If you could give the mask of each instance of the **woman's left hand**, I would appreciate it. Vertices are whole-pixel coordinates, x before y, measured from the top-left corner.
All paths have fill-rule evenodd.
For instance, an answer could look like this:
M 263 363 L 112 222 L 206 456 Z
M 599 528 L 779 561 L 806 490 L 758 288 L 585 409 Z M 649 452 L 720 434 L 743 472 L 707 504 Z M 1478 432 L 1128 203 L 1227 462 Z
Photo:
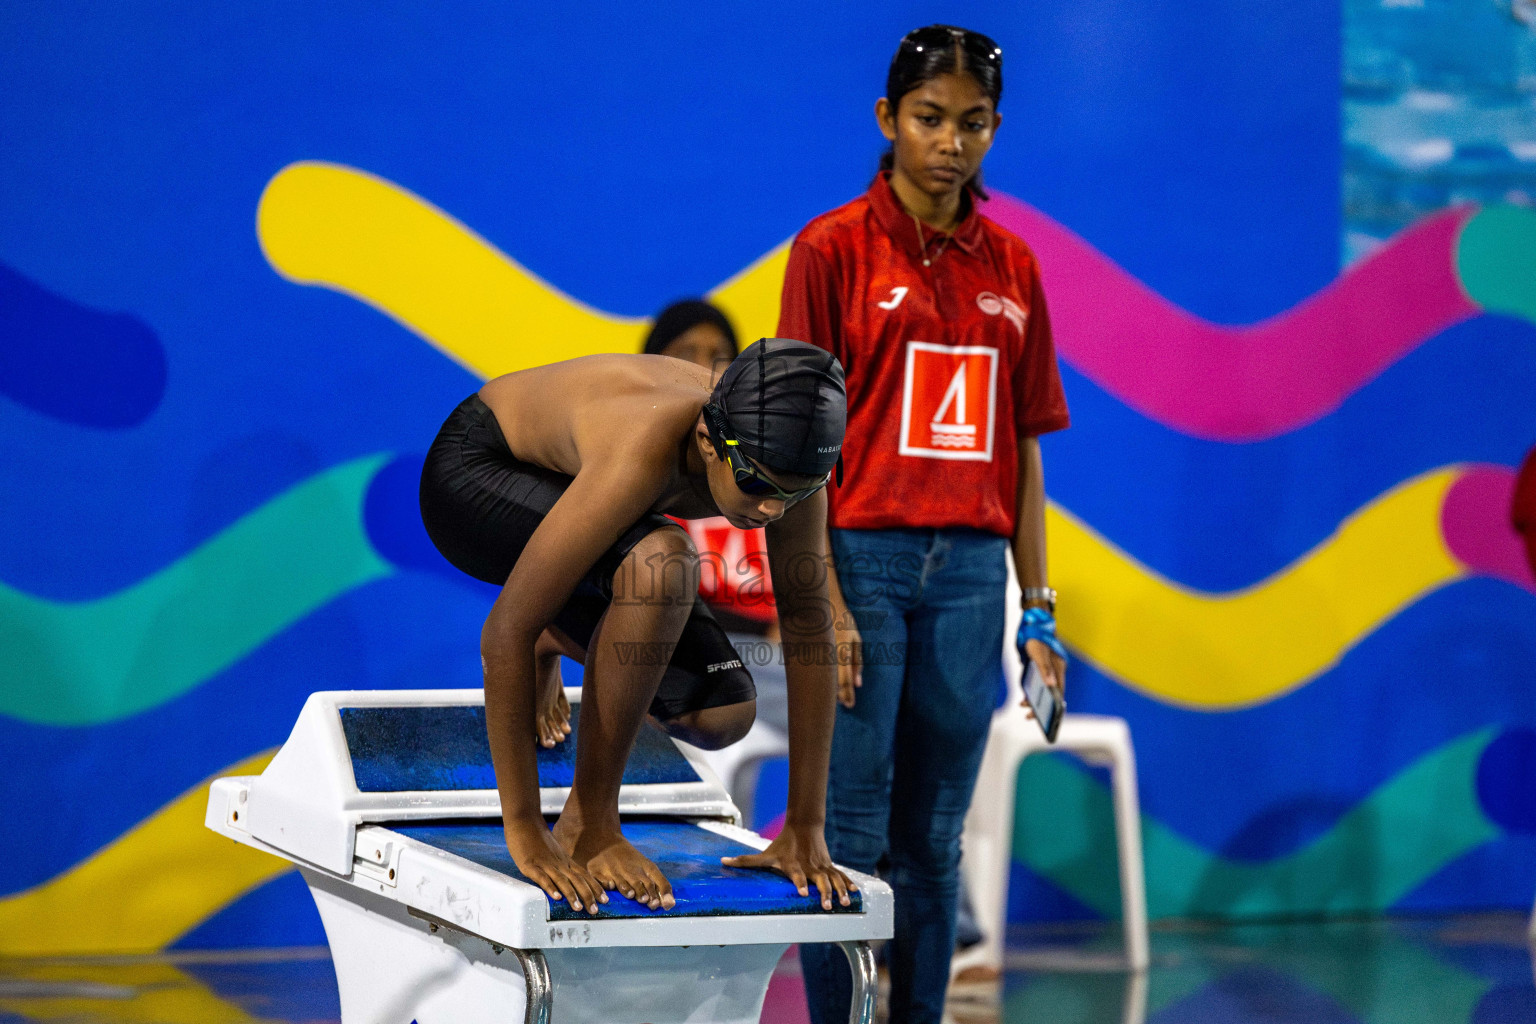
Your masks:
M 780 834 L 760 853 L 721 858 L 722 865 L 734 868 L 773 870 L 787 877 L 796 887 L 801 896 L 809 895 L 809 885 L 814 884 L 818 891 L 822 909 L 831 910 L 834 893 L 843 907 L 851 905 L 848 893 L 857 891 L 857 885 L 832 863 L 821 827 L 793 826 L 786 824 Z
M 1025 650 L 1030 660 L 1038 669 L 1045 683 L 1053 688 L 1065 700 L 1064 686 L 1066 665 L 1064 659 L 1040 640 L 1030 639 L 1025 642 Z

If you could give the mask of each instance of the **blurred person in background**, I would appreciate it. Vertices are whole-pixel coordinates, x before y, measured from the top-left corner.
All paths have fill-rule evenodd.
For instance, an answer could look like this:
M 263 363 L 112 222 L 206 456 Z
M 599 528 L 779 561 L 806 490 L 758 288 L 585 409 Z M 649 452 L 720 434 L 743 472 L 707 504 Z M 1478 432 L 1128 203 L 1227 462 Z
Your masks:
M 657 315 L 641 349 L 644 354 L 663 355 L 684 360 L 719 372 L 737 356 L 740 346 L 734 329 L 724 312 L 712 304 L 701 299 L 685 299 L 669 305 Z
M 871 874 L 885 856 L 895 897 L 895 932 L 888 950 L 891 1022 L 938 1024 L 943 1011 L 955 938 L 960 838 L 995 705 L 1004 638 L 1007 552 L 1012 550 L 1026 605 L 1018 645 L 1052 686 L 1062 687 L 1066 654 L 1055 637 L 1055 593 L 1047 586 L 1043 473 L 1037 436 L 1069 425 L 1038 268 L 1025 243 L 978 213 L 981 165 L 1001 121 L 1002 50 L 979 33 L 935 24 L 902 39 L 874 114 L 891 148 L 865 195 L 812 221 L 793 242 L 786 272 L 778 334 L 826 348 L 846 366 L 849 411 L 843 484 L 829 490 L 830 548 L 836 568 L 828 587 L 840 649 L 858 652 L 862 662 L 842 665 L 827 805 L 827 840 L 836 863 Z M 851 995 L 850 969 L 834 946 L 807 945 L 800 954 L 814 1024 L 837 1024 L 847 1017 Z
M 1536 576 L 1536 446 L 1527 453 L 1518 472 L 1511 514 L 1512 524 L 1523 538 L 1527 557 L 1532 573 Z

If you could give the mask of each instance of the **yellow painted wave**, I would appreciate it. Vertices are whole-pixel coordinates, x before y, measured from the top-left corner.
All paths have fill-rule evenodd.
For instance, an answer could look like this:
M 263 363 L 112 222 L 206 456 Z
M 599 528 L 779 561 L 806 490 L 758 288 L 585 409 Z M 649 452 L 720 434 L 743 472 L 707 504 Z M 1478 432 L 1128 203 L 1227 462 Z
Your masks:
M 0 899 L 0 956 L 19 956 L 153 952 L 164 948 L 245 893 L 292 868 L 290 863 L 238 844 L 203 827 L 208 790 L 206 782 L 194 787 L 75 867 L 35 887 Z M 270 751 L 228 768 L 214 776 L 259 774 L 271 757 Z
M 1273 577 L 1231 594 L 1204 594 L 1162 578 L 1120 551 L 1060 507 L 1050 508 L 1050 558 L 1063 601 L 1061 632 L 1089 660 L 1127 684 L 1163 701 L 1204 709 L 1228 709 L 1274 699 L 1327 670 L 1366 635 L 1419 597 L 1467 574 L 1446 548 L 1439 529 L 1440 503 L 1458 471 L 1448 467 L 1408 481 L 1344 521 L 1330 538 Z M 644 322 L 607 315 L 557 291 L 442 211 L 392 183 L 349 167 L 302 162 L 283 169 L 267 186 L 257 218 L 262 246 L 274 267 L 294 281 L 337 289 L 379 308 L 482 377 L 584 354 L 638 350 Z M 750 338 L 773 334 L 788 247 L 782 245 L 711 293 Z
M 1203 593 L 1175 584 L 1142 566 L 1057 505 L 1048 512 L 1049 559 L 1061 598 L 1060 628 L 1064 639 L 1094 664 L 1127 685 L 1162 701 L 1205 710 L 1227 710 L 1271 700 L 1299 687 L 1336 664 L 1348 650 L 1390 618 L 1431 591 L 1468 575 L 1446 547 L 1438 524 L 1444 497 L 1461 472 L 1448 466 L 1408 480 L 1345 519 L 1330 537 L 1275 575 L 1248 588 L 1224 594 Z
M 448 214 L 391 182 L 352 168 L 327 163 L 303 162 L 287 166 L 269 182 L 258 207 L 257 232 L 268 261 L 290 281 L 323 286 L 351 295 L 394 318 L 479 376 L 487 378 L 560 359 L 598 353 L 639 351 L 646 329 L 646 320 L 614 316 L 587 306 L 545 282 Z M 748 340 L 774 334 L 788 244 L 778 247 L 710 293 Z

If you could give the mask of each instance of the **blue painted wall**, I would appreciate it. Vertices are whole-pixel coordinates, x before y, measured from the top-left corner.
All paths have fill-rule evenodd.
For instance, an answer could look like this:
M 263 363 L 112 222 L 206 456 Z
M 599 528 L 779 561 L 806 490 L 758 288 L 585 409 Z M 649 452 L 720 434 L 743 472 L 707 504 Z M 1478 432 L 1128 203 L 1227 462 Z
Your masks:
M 1251 323 L 1289 308 L 1335 280 L 1344 233 L 1343 32 L 1339 3 L 1305 0 L 1254 13 L 1216 0 L 825 5 L 792 2 L 743 9 L 545 3 L 530 9 L 382 9 L 370 4 L 9 5 L 0 19 L 0 584 L 32 601 L 62 606 L 114 595 L 177 562 L 297 483 L 374 453 L 403 460 L 372 485 L 374 544 L 411 546 L 410 463 L 476 379 L 402 326 L 347 296 L 285 282 L 262 257 L 253 222 L 262 188 L 288 163 L 315 158 L 362 168 L 427 198 L 556 287 L 599 309 L 635 317 L 716 285 L 866 185 L 882 146 L 870 114 L 895 42 L 906 29 L 939 19 L 984 28 L 1006 51 L 1005 125 L 987 165 L 987 181 L 1063 223 L 1168 300 L 1216 323 Z M 1536 437 L 1536 328 L 1522 318 L 1486 316 L 1430 340 L 1320 423 L 1253 446 L 1195 440 L 1142 417 L 1068 367 L 1065 374 L 1076 426 L 1046 445 L 1053 497 L 1141 562 L 1191 588 L 1247 587 L 1307 552 L 1357 507 L 1409 475 L 1453 461 L 1513 464 Z M 1297 698 L 1227 716 L 1150 701 L 1083 662 L 1073 708 L 1126 715 L 1138 733 L 1146 813 L 1196 845 L 1249 861 L 1282 855 L 1315 837 L 1406 764 L 1473 727 L 1536 727 L 1536 596 L 1503 582 L 1473 581 L 1443 591 L 1388 624 Z M 398 556 L 390 571 L 323 604 L 189 690 L 148 709 L 91 723 L 55 724 L 0 713 L 0 785 L 9 894 L 65 873 L 214 771 L 280 742 L 311 689 L 477 685 L 476 636 L 490 596 Z M 1511 833 L 1430 878 L 1403 906 L 1524 905 L 1536 885 L 1531 840 Z M 204 923 L 182 941 L 214 945 L 318 939 L 313 912 L 290 876 Z M 1230 748 L 1278 731 L 1296 755 L 1254 781 L 1221 772 Z M 1316 493 L 1267 488 L 1278 466 L 1302 464 L 1331 482 Z M 1423 695 L 1427 663 L 1463 668 L 1455 700 Z M 10 656 L 27 638 L 0 625 L 0 688 Z

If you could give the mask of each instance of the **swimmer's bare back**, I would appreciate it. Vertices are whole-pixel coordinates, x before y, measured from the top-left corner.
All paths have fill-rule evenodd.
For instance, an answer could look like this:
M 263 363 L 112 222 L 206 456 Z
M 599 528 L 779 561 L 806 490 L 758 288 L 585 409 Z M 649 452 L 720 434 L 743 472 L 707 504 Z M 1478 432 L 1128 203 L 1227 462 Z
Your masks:
M 676 459 L 656 461 L 655 456 L 677 456 L 713 386 L 710 371 L 690 363 L 661 356 L 597 355 L 547 365 L 495 378 L 481 388 L 480 397 L 493 412 L 510 448 L 518 458 L 576 478 L 589 463 L 627 462 L 643 452 L 654 473 L 655 501 L 665 505 L 679 484 Z

